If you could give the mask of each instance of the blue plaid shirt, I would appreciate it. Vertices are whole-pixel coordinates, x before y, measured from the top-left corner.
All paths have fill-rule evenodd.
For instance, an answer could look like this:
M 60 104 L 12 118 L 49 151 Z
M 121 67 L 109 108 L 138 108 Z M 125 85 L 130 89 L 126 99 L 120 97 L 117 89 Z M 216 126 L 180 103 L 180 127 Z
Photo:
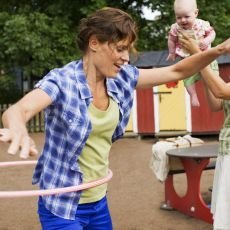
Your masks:
M 45 144 L 35 169 L 32 182 L 34 184 L 39 183 L 41 189 L 51 189 L 61 187 L 73 186 L 82 183 L 82 175 L 77 160 L 83 149 L 87 139 L 91 131 L 91 123 L 87 111 L 89 105 L 93 98 L 87 83 L 83 68 L 82 60 L 69 63 L 62 68 L 58 68 L 51 71 L 41 80 L 34 87 L 39 88 L 46 92 L 52 99 L 52 104 L 45 109 Z M 125 128 L 128 122 L 131 109 L 133 102 L 133 95 L 139 73 L 138 68 L 128 65 L 124 65 L 116 78 L 107 78 L 106 81 L 108 95 L 112 97 L 118 104 L 120 113 L 119 122 L 112 137 L 113 142 L 124 134 Z M 81 192 L 71 192 L 62 194 L 46 196 L 42 197 L 46 208 L 56 215 L 68 219 L 75 219 L 75 215 Z

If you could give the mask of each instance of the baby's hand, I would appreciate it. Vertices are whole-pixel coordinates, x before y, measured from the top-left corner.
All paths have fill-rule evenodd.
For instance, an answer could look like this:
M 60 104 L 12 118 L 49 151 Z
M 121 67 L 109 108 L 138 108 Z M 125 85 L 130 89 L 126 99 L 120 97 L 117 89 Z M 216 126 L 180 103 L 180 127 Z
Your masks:
M 201 40 L 200 40 L 198 44 L 200 49 L 202 50 L 202 51 L 207 49 L 208 48 L 208 44 L 206 43 L 204 39 L 203 39 Z
M 169 61 L 175 61 L 176 57 L 176 54 L 169 53 L 169 54 L 166 60 Z

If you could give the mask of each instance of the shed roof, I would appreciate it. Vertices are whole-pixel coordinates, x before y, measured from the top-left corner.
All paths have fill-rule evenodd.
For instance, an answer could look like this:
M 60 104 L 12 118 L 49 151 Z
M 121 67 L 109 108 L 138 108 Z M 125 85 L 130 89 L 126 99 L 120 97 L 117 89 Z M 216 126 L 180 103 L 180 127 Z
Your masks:
M 170 65 L 176 63 L 179 59 L 173 62 L 166 61 L 167 55 L 168 57 L 168 51 L 166 50 L 162 50 L 164 51 L 148 51 L 139 53 L 136 55 L 132 55 L 130 63 L 138 67 L 148 68 L 149 67 L 161 67 Z M 230 55 L 223 55 L 219 57 L 218 58 L 217 60 L 219 64 L 230 64 Z

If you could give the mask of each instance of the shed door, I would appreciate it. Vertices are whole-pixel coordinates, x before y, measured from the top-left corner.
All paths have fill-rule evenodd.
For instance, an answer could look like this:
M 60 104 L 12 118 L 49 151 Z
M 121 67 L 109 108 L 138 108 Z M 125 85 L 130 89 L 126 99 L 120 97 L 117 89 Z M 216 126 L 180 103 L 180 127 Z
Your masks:
M 159 130 L 161 131 L 182 130 L 186 130 L 186 113 L 185 90 L 184 85 L 182 81 L 180 81 L 177 86 L 173 88 L 169 88 L 165 85 L 162 85 L 158 87 L 158 95 L 157 93 L 159 104 Z

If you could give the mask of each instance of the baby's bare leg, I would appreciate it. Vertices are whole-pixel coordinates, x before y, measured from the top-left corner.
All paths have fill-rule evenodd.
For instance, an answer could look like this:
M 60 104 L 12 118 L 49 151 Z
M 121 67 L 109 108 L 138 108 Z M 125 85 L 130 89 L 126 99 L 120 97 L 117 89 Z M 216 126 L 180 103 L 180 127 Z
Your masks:
M 187 91 L 189 94 L 191 98 L 191 102 L 192 106 L 198 106 L 196 107 L 200 106 L 199 100 L 196 92 L 195 84 L 191 84 L 193 85 L 186 86 Z

